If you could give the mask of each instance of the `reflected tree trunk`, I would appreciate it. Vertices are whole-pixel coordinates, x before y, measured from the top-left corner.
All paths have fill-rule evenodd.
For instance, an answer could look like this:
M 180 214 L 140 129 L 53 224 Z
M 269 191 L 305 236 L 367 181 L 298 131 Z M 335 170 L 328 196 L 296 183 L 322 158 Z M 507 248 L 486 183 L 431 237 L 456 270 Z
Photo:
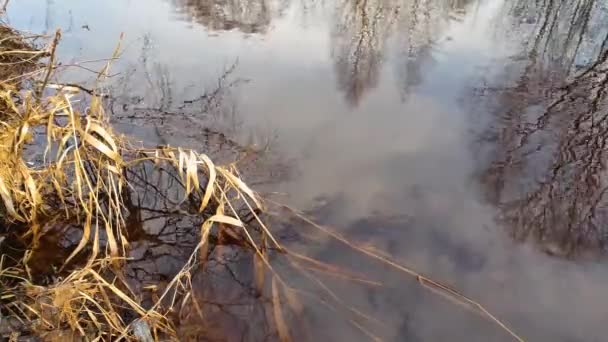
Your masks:
M 332 34 L 332 51 L 339 88 L 344 91 L 347 102 L 354 106 L 358 105 L 367 91 L 377 85 L 380 71 L 384 56 L 386 40 L 389 36 L 400 13 L 400 0 L 385 1 L 371 0 L 347 0 L 337 3 L 335 25 Z

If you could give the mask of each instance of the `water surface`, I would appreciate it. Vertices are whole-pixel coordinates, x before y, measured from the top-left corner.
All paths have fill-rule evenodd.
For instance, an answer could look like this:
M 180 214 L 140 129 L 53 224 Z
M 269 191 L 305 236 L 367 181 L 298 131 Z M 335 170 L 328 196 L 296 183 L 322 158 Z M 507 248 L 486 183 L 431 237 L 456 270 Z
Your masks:
M 515 13 L 501 0 L 349 0 L 327 1 L 303 0 L 145 0 L 84 2 L 75 0 L 53 1 L 21 0 L 11 2 L 7 12 L 11 25 L 24 30 L 52 33 L 59 27 L 64 33 L 58 56 L 67 64 L 108 57 L 124 31 L 123 54 L 112 70 L 119 73 L 110 80 L 111 91 L 121 98 L 112 119 L 124 130 L 148 142 L 202 147 L 198 139 L 202 125 L 222 131 L 233 140 L 274 155 L 267 167 L 286 170 L 258 187 L 262 191 L 280 193 L 279 200 L 312 212 L 318 221 L 340 228 L 346 236 L 389 253 L 392 257 L 456 288 L 479 301 L 522 336 L 531 341 L 599 341 L 605 338 L 605 314 L 608 301 L 602 290 L 608 279 L 605 261 L 574 261 L 549 255 L 534 244 L 514 242 L 505 226 L 497 222 L 500 212 L 479 178 L 496 142 L 484 141 L 481 133 L 496 123 L 497 104 L 477 101 L 475 89 L 513 87 L 525 70 L 527 39 L 534 34 L 539 19 L 524 10 Z M 457 341 L 509 341 L 513 338 L 479 316 L 429 292 L 401 274 L 368 261 L 327 240 L 304 249 L 311 256 L 369 274 L 386 285 L 381 290 L 328 280 L 328 284 L 347 302 L 384 323 L 368 329 L 386 340 Z M 311 309 L 312 336 L 325 340 L 366 340 L 370 337 L 329 311 Z M 176 115 L 184 101 L 195 99 L 206 89 L 214 89 L 224 70 L 232 70 L 221 82 L 226 88 L 213 108 L 188 107 L 195 113 L 194 122 Z M 599 48 L 586 40 L 582 43 L 584 54 L 573 56 L 573 68 L 596 55 Z M 90 82 L 95 76 L 81 70 L 70 69 L 61 76 L 75 82 Z M 152 111 L 164 113 L 161 120 L 131 121 L 128 114 Z M 595 36 L 603 35 L 602 25 L 596 25 Z M 99 63 L 81 64 L 93 67 Z

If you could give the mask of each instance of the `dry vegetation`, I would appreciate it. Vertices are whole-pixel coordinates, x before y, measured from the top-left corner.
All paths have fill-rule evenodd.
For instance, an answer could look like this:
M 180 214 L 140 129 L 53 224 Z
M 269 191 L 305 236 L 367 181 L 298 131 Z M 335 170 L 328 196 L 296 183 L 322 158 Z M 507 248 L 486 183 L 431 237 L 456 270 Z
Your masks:
M 2 123 L 0 131 L 0 193 L 3 205 L 2 216 L 7 232 L 15 235 L 28 246 L 21 253 L 3 254 L 0 277 L 2 284 L 3 315 L 8 316 L 11 324 L 19 326 L 41 336 L 62 339 L 65 331 L 75 332 L 81 337 L 109 339 L 129 336 L 139 331 L 139 338 L 150 330 L 157 336 L 176 336 L 172 324 L 166 317 L 168 310 L 172 310 L 177 293 L 187 296 L 190 269 L 198 264 L 198 254 L 204 255 L 210 233 L 215 224 L 245 228 L 236 208 L 247 207 L 256 218 L 255 210 L 263 206 L 255 193 L 241 181 L 234 168 L 216 166 L 206 155 L 190 150 L 167 147 L 152 149 L 134 148 L 109 126 L 100 98 L 95 94 L 90 97 L 85 110 L 78 110 L 74 105 L 78 89 L 49 83 L 54 50 L 59 36 L 46 49 L 34 50 L 19 36 L 9 29 L 4 28 L 3 62 L 11 74 L 6 73 L 0 88 Z M 166 287 L 154 306 L 143 308 L 120 272 L 129 248 L 127 222 L 132 189 L 127 180 L 127 171 L 145 163 L 172 169 L 183 191 L 182 203 L 196 203 L 196 213 L 205 219 L 200 228 L 200 242 L 182 270 Z M 58 269 L 45 269 L 46 277 L 30 272 L 30 261 L 45 248 L 41 237 L 53 230 L 62 221 L 81 228 L 80 240 Z M 278 246 L 259 219 L 259 235 Z M 35 61 L 49 54 L 51 62 L 48 67 L 39 68 Z M 39 91 L 26 91 L 19 89 L 26 78 Z M 254 247 L 260 243 L 244 228 L 244 237 Z M 135 314 L 139 318 L 126 321 L 127 316 Z M 109 65 L 98 76 L 103 79 Z M 35 156 L 42 151 L 42 158 Z
M 209 256 L 221 239 L 246 249 L 253 258 L 254 286 L 260 294 L 268 294 L 270 304 L 264 314 L 274 325 L 276 339 L 283 341 L 291 340 L 287 311 L 297 312 L 301 307 L 300 298 L 311 298 L 311 294 L 292 286 L 276 272 L 270 262 L 270 255 L 279 255 L 329 295 L 323 305 L 344 307 L 354 318 L 346 318 L 355 328 L 375 340 L 379 339 L 365 327 L 373 319 L 350 307 L 314 276 L 313 272 L 324 273 L 350 281 L 378 285 L 355 274 L 312 259 L 281 247 L 262 218 L 266 206 L 257 194 L 242 181 L 235 165 L 218 166 L 206 155 L 193 150 L 163 146 L 152 148 L 139 147 L 113 130 L 104 111 L 103 102 L 96 90 L 83 95 L 78 87 L 53 84 L 54 51 L 59 39 L 59 32 L 46 48 L 32 49 L 34 37 L 25 37 L 3 26 L 0 30 L 0 61 L 3 72 L 0 88 L 0 184 L 2 231 L 0 270 L 0 334 L 15 340 L 20 335 L 41 337 L 45 340 L 109 340 L 132 339 L 146 341 L 183 338 L 175 322 L 188 322 L 187 316 L 197 316 L 201 321 L 210 320 L 192 285 L 194 271 L 205 269 Z M 128 257 L 148 192 L 154 198 L 165 199 L 164 213 L 192 218 L 196 242 L 175 274 L 162 284 L 153 284 L 154 295 L 145 296 L 126 271 L 132 260 Z M 314 228 L 372 259 L 388 265 L 414 278 L 423 286 L 448 298 L 489 319 L 517 340 L 522 340 L 478 303 L 448 287 L 396 263 L 378 252 L 355 245 L 329 228 L 316 224 L 294 210 L 268 202 L 305 226 Z M 51 248 L 48 236 L 72 235 L 67 254 Z M 164 181 L 154 184 L 150 174 L 163 171 Z M 170 187 L 175 190 L 170 199 L 160 187 Z M 108 65 L 97 75 L 100 82 L 108 74 Z

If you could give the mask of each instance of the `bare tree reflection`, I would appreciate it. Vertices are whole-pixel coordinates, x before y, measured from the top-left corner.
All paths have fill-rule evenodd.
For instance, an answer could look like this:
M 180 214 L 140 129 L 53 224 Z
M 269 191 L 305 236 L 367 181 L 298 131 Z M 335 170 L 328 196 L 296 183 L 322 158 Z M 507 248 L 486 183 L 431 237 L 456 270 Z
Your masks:
M 401 57 L 398 72 L 402 96 L 405 100 L 413 89 L 422 83 L 424 70 L 427 67 L 434 64 L 433 51 L 437 44 L 438 39 L 444 34 L 451 22 L 455 21 L 459 22 L 463 20 L 470 6 L 480 2 L 476 0 L 449 0 L 443 1 L 421 0 L 407 2 L 408 7 L 404 12 L 398 28 L 401 51 Z
M 376 86 L 378 82 L 386 41 L 400 13 L 399 1 L 352 0 L 339 2 L 337 7 L 335 28 L 332 34 L 332 55 L 334 60 L 338 82 L 338 87 L 344 91 L 347 101 L 354 106 L 358 105 L 367 90 Z
M 190 276 L 191 287 L 183 289 L 178 286 L 170 291 L 174 309 L 168 313 L 175 322 L 179 338 L 186 340 L 272 341 L 285 340 L 286 330 L 299 340 L 310 340 L 307 335 L 316 333 L 308 327 L 311 317 L 327 309 L 332 315 L 343 314 L 347 323 L 353 313 L 362 322 L 353 328 L 362 330 L 361 326 L 372 324 L 358 312 L 354 312 L 322 282 L 335 278 L 336 274 L 346 278 L 347 283 L 358 279 L 363 282 L 364 276 L 291 252 L 279 250 L 265 240 L 263 230 L 259 223 L 239 200 L 235 200 L 236 208 L 242 207 L 238 215 L 246 225 L 247 230 L 222 224 L 213 225 L 208 245 Z M 131 186 L 128 202 L 130 251 L 125 273 L 131 291 L 141 295 L 144 307 L 151 305 L 165 289 L 168 283 L 178 272 L 199 241 L 201 224 L 212 212 L 199 213 L 195 199 L 184 198 L 184 184 L 172 167 L 150 161 L 128 172 L 128 179 Z M 300 240 L 305 234 L 294 226 L 293 218 L 283 213 L 276 215 L 258 212 L 266 221 L 273 224 L 273 234 L 284 244 Z M 263 266 L 250 239 L 255 241 L 257 247 L 273 268 Z M 325 292 L 333 297 L 325 298 Z M 332 325 L 340 324 L 337 319 Z
M 176 8 L 178 12 L 188 16 L 198 23 L 206 27 L 210 30 L 218 31 L 229 30 L 238 30 L 244 33 L 265 33 L 274 19 L 282 14 L 286 7 L 289 1 L 279 0 L 173 0 Z
M 209 213 L 199 214 L 192 200 L 184 200 L 184 184 L 172 168 L 145 162 L 140 167 L 130 170 L 127 175 L 132 189 L 128 203 L 129 217 L 129 241 L 131 241 L 130 260 L 126 265 L 125 274 L 133 291 L 141 294 L 143 305 L 151 305 L 164 290 L 168 282 L 176 276 L 200 240 L 200 226 Z M 248 274 L 254 254 L 240 233 L 220 225 L 214 228 L 206 258 L 202 258 L 200 268 L 192 274 L 192 293 L 187 289 L 175 288 L 173 298 L 181 309 L 169 313 L 174 321 L 179 323 L 177 332 L 181 339 L 192 340 L 211 339 L 239 340 L 241 336 L 248 336 L 247 340 L 260 340 L 259 336 L 272 335 L 272 329 L 249 330 L 243 323 L 247 320 L 258 328 L 268 326 L 263 315 L 250 314 L 252 310 L 259 313 L 267 299 L 261 298 Z M 251 233 L 257 231 L 256 227 L 250 226 Z M 199 317 L 204 314 L 205 320 Z
M 352 105 L 358 105 L 367 91 L 377 86 L 383 61 L 387 50 L 387 40 L 394 36 L 401 51 L 397 71 L 401 85 L 402 92 L 405 98 L 411 89 L 422 82 L 424 66 L 433 61 L 432 54 L 433 46 L 452 20 L 462 20 L 467 8 L 473 1 L 465 0 L 438 1 L 434 0 L 396 0 L 386 1 L 364 0 L 346 0 L 338 2 L 334 29 L 332 33 L 332 52 L 339 86 L 345 93 L 347 101 Z
M 595 0 L 570 3 L 551 1 L 544 5 L 545 10 L 538 19 L 540 27 L 532 51 L 532 57 L 522 76 L 513 88 L 500 91 L 501 107 L 507 109 L 498 111 L 498 126 L 492 137 L 497 147 L 497 156 L 484 176 L 493 198 L 502 208 L 502 218 L 512 229 L 513 236 L 520 241 L 533 236 L 551 254 L 570 255 L 595 251 L 605 251 L 608 240 L 606 225 L 608 217 L 608 181 L 606 174 L 608 129 L 608 32 L 591 46 L 582 49 L 581 45 L 589 31 L 596 23 L 590 20 Z M 570 68 L 579 55 L 596 56 L 583 71 L 566 80 L 567 75 L 574 72 Z M 548 80 L 543 71 L 556 69 L 558 73 Z M 522 4 L 517 11 L 529 10 Z M 559 13 L 571 13 L 563 18 Z M 556 64 L 559 55 L 563 59 Z
M 178 12 L 183 14 L 212 31 L 237 30 L 246 33 L 266 33 L 273 20 L 282 15 L 288 7 L 294 3 L 299 6 L 305 15 L 314 7 L 332 6 L 335 11 L 333 28 L 331 34 L 331 53 L 334 63 L 338 86 L 344 93 L 348 103 L 357 107 L 369 89 L 376 87 L 379 81 L 381 68 L 387 52 L 387 41 L 395 32 L 399 32 L 396 38 L 404 52 L 397 72 L 400 77 L 404 95 L 422 81 L 422 66 L 430 60 L 433 45 L 450 21 L 463 19 L 467 6 L 477 0 L 340 0 L 333 3 L 327 3 L 316 0 L 303 0 L 295 3 L 290 0 L 172 0 Z
M 518 24 L 533 24 L 534 32 L 529 42 L 529 57 L 553 72 L 560 71 L 565 74 L 576 72 L 588 66 L 606 47 L 595 43 L 601 41 L 608 29 L 605 24 L 608 7 L 605 2 L 593 0 L 550 0 L 546 1 L 517 1 L 509 3 L 511 13 Z

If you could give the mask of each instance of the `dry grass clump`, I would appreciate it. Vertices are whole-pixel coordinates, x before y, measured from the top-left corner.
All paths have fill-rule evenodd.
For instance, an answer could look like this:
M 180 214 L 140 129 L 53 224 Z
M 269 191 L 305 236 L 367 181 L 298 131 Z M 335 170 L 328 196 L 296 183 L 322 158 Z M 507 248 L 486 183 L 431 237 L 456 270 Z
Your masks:
M 262 205 L 256 194 L 243 183 L 234 169 L 214 165 L 210 158 L 195 151 L 168 147 L 149 149 L 133 148 L 109 126 L 100 98 L 93 94 L 84 110 L 74 108 L 76 89 L 60 87 L 44 87 L 45 96 L 39 96 L 40 92 L 21 90 L 15 81 L 5 81 L 0 84 L 0 118 L 0 194 L 2 201 L 2 221 L 27 244 L 25 252 L 13 258 L 5 257 L 0 272 L 2 287 L 2 313 L 21 322 L 22 326 L 42 336 L 58 331 L 76 331 L 81 337 L 109 339 L 125 337 L 150 331 L 166 336 L 174 336 L 174 330 L 164 314 L 173 307 L 178 287 L 184 294 L 188 292 L 188 270 L 197 264 L 197 254 L 204 252 L 212 227 L 216 224 L 245 228 L 234 203 L 239 202 L 249 210 L 258 221 L 264 235 L 274 240 L 255 212 Z M 200 229 L 201 242 L 185 267 L 166 288 L 164 293 L 152 307 L 143 309 L 136 294 L 131 291 L 120 270 L 129 249 L 126 202 L 133 190 L 126 179 L 127 171 L 143 163 L 172 168 L 183 189 L 182 203 L 196 201 L 196 213 L 204 219 Z M 28 265 L 32 255 L 45 246 L 39 246 L 41 236 L 53 229 L 47 222 L 69 222 L 81 228 L 80 240 L 58 270 L 47 270 L 53 280 L 37 285 Z M 3 46 L 3 62 L 14 59 L 22 63 L 34 63 L 35 59 L 22 59 L 20 55 L 41 56 L 52 53 L 54 46 L 45 51 L 36 51 L 14 43 Z M 53 68 L 51 63 L 43 76 L 42 86 L 46 86 Z M 243 231 L 254 247 L 257 243 L 247 230 Z M 162 301 L 169 297 L 168 305 Z M 5 32 L 15 33 L 4 27 Z
M 35 49 L 33 43 L 35 39 L 41 36 L 35 35 L 25 36 L 0 22 L 0 81 L 6 82 L 10 82 L 29 73 L 38 67 L 38 60 L 48 54 L 48 49 Z

